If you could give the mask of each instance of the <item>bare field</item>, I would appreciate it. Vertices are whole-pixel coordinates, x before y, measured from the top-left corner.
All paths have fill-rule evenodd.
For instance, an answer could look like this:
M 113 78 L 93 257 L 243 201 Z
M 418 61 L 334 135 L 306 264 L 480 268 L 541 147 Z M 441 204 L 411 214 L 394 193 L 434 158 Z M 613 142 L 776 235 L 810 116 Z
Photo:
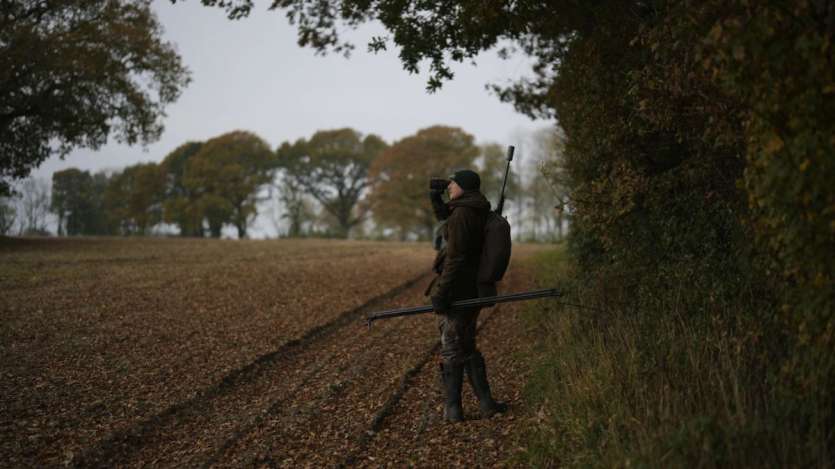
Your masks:
M 413 455 L 397 464 L 429 464 L 433 442 L 419 439 L 449 430 L 435 416 L 440 398 L 433 379 L 436 332 L 432 315 L 391 320 L 366 330 L 359 319 L 370 310 L 426 303 L 422 295 L 433 253 L 427 244 L 318 240 L 242 241 L 160 239 L 1 239 L 0 244 L 0 329 L 2 409 L 0 459 L 11 466 L 51 465 L 196 466 L 367 464 Z M 481 346 L 490 361 L 492 347 L 516 348 L 512 314 L 497 314 L 501 307 L 483 312 L 484 336 L 496 335 Z M 525 258 L 535 247 L 518 246 L 506 290 L 517 291 L 531 286 L 523 267 Z M 507 454 L 494 448 L 501 432 L 492 441 L 490 460 L 501 461 Z M 504 389 L 502 378 L 499 370 L 494 388 L 518 396 L 518 390 Z M 389 446 L 376 432 L 397 434 Z M 470 427 L 482 431 L 489 422 L 475 422 Z M 507 359 L 501 350 L 494 354 L 498 364 Z M 502 417 L 512 429 L 513 415 Z

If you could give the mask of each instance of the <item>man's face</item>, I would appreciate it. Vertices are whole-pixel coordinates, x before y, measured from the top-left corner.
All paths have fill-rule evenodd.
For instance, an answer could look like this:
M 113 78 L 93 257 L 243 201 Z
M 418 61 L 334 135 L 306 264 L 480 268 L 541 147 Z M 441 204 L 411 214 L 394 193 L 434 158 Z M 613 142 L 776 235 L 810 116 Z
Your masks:
M 447 188 L 450 200 L 454 200 L 464 193 L 464 191 L 455 181 L 451 181 Z

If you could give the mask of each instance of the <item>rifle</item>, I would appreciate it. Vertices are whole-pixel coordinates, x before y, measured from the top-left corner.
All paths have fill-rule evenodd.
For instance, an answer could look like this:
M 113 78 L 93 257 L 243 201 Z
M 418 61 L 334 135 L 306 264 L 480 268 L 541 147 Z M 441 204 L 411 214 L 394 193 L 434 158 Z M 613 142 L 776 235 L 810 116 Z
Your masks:
M 496 214 L 501 215 L 502 213 L 503 207 L 505 199 L 505 191 L 509 172 L 510 164 L 513 158 L 515 147 L 511 145 L 508 147 L 507 160 L 507 164 L 500 196 L 496 210 Z
M 528 300 L 549 297 L 558 297 L 563 295 L 558 289 L 544 289 L 533 291 L 509 294 L 455 301 L 451 305 L 452 310 L 484 306 L 508 302 Z M 373 322 L 380 319 L 385 319 L 397 317 L 415 315 L 434 311 L 432 305 L 411 307 L 388 310 L 370 314 L 366 318 L 369 329 Z

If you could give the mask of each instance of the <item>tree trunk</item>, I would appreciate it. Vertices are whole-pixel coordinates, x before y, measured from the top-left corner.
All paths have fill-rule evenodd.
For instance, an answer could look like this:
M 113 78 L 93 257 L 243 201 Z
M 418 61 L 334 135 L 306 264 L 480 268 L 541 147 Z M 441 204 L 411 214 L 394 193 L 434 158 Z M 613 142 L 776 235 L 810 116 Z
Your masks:
M 222 223 L 211 223 L 210 221 L 209 231 L 210 229 L 210 234 L 212 238 L 220 238 L 221 236 L 222 227 Z
M 297 216 L 296 217 L 291 218 L 291 222 L 288 231 L 288 237 L 299 237 L 301 233 L 301 224 Z
M 336 237 L 343 238 L 347 238 L 349 232 L 351 228 L 350 217 L 350 210 L 346 214 L 344 210 L 338 215 L 339 231 Z

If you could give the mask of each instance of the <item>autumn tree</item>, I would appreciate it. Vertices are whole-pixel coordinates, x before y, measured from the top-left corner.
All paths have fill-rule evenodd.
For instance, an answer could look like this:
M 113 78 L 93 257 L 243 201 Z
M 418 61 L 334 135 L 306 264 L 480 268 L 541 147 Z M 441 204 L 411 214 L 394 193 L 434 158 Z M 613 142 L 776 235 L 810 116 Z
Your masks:
M 188 73 L 172 45 L 163 41 L 161 28 L 148 0 L 0 1 L 0 193 L 8 193 L 10 180 L 24 177 L 51 155 L 65 156 L 74 148 L 83 147 L 97 149 L 111 137 L 128 144 L 153 142 L 160 137 L 165 107 L 176 100 L 189 80 Z
M 52 192 L 50 210 L 57 215 L 57 235 L 61 236 L 65 235 L 65 223 L 67 216 L 71 212 L 70 208 L 72 196 L 76 188 L 81 185 L 74 181 L 81 177 L 81 171 L 74 168 L 55 172 L 52 177 Z
M 314 198 L 335 221 L 336 235 L 340 237 L 347 237 L 351 229 L 363 220 L 367 212 L 367 206 L 359 203 L 370 184 L 369 169 L 373 161 L 387 146 L 381 138 L 373 134 L 364 136 L 351 128 L 316 132 L 309 140 L 301 139 L 292 144 L 285 142 L 276 150 L 277 164 L 284 176 L 289 189 L 294 188 L 301 189 Z M 292 199 L 291 210 L 299 210 L 300 199 Z M 297 197 L 298 191 L 293 189 L 288 195 L 292 197 Z
M 556 232 L 556 239 L 562 239 L 567 221 L 568 209 L 570 202 L 571 185 L 565 166 L 564 148 L 565 136 L 560 129 L 544 128 L 534 134 L 534 148 L 537 172 L 536 174 L 537 184 L 541 185 L 546 194 L 540 210 L 549 222 L 552 216 Z M 550 211 L 550 217 L 545 213 Z
M 518 137 L 518 148 L 511 166 L 508 181 L 507 197 L 514 227 L 514 235 L 519 239 L 538 241 L 556 240 L 561 238 L 563 233 L 564 215 L 563 207 L 567 202 L 568 188 L 561 157 L 561 131 L 552 127 L 546 127 L 525 135 Z M 503 155 L 499 155 L 497 147 L 494 151 L 495 166 L 501 166 L 502 176 L 507 162 Z
M 473 168 L 476 159 L 479 155 L 479 148 L 475 145 L 473 136 L 458 128 L 439 126 L 433 126 L 422 130 L 393 144 L 374 161 L 370 171 L 371 178 L 375 181 L 369 198 L 376 221 L 384 225 L 399 228 L 402 237 L 411 233 L 426 238 L 431 237 L 436 222 L 428 196 L 428 185 L 430 177 L 447 177 L 457 169 L 464 168 Z
M 259 193 L 264 185 L 272 180 L 274 160 L 272 151 L 267 143 L 259 137 L 249 132 L 241 131 L 233 131 L 211 139 L 204 143 L 193 156 L 188 157 L 183 178 L 183 186 L 191 198 L 187 205 L 188 216 L 194 221 L 199 213 L 208 223 L 211 237 L 220 237 L 223 224 L 232 224 L 236 229 L 240 239 L 247 237 L 247 229 L 257 214 L 257 204 L 260 200 Z
M 97 173 L 92 175 L 87 171 L 82 171 L 76 168 L 71 168 L 53 173 L 52 184 L 51 211 L 57 215 L 58 221 L 58 235 L 98 235 L 109 234 L 104 205 L 104 195 L 109 179 L 105 173 Z
M 159 166 L 154 163 L 146 163 L 131 166 L 126 168 L 120 173 L 114 175 L 109 182 L 105 194 L 105 207 L 109 221 L 116 227 L 118 233 L 125 235 L 145 235 L 149 233 L 151 228 L 162 220 L 162 204 L 164 196 L 165 182 L 164 176 Z
M 55 172 L 52 177 L 51 211 L 57 215 L 57 236 L 70 235 L 77 235 L 83 232 L 84 219 L 88 217 L 92 209 L 89 191 L 92 182 L 92 178 L 89 172 L 80 170 L 76 168 L 71 168 Z
M 300 161 L 304 156 L 302 146 L 303 140 L 298 140 L 295 145 L 288 142 L 282 143 L 275 151 L 276 158 L 277 178 L 275 185 L 278 199 L 284 210 L 282 217 L 287 220 L 289 224 L 287 236 L 292 237 L 301 236 L 303 224 L 311 219 L 313 214 L 306 200 L 310 195 L 302 182 L 303 170 Z
M 203 142 L 188 142 L 181 145 L 167 155 L 161 164 L 162 171 L 165 175 L 165 201 L 163 205 L 163 217 L 165 222 L 177 225 L 181 236 L 204 237 L 204 232 L 203 222 L 204 216 L 197 203 L 198 195 L 185 184 L 185 175 L 187 164 L 192 157 L 199 153 L 203 146 Z
M 10 200 L 10 198 L 5 196 L 0 196 L 0 236 L 4 236 L 11 232 L 13 226 L 17 218 L 16 207 Z
M 111 175 L 105 171 L 100 171 L 92 174 L 88 191 L 91 205 L 91 211 L 88 216 L 84 220 L 84 226 L 81 233 L 87 235 L 112 235 L 117 233 L 115 227 L 109 223 L 105 207 L 105 195 L 111 179 Z
M 527 234 L 526 239 L 533 241 L 549 240 L 555 238 L 556 220 L 556 213 L 555 209 L 556 201 L 550 187 L 549 182 L 539 168 L 540 161 L 533 161 L 530 176 L 525 185 L 525 196 L 522 200 L 525 205 L 524 209 L 525 217 L 519 221 L 519 229 L 521 230 L 527 227 Z
M 309 200 L 310 198 L 300 183 L 291 174 L 281 173 L 274 187 L 277 192 L 278 200 L 283 208 L 283 212 L 279 218 L 287 221 L 288 227 L 286 233 L 288 237 L 298 237 L 303 235 L 305 223 L 309 222 L 313 218 L 314 212 L 311 206 L 315 201 Z
M 50 200 L 50 192 L 49 183 L 45 180 L 38 178 L 28 178 L 23 183 L 20 190 L 20 230 L 21 234 L 45 235 L 49 234 L 47 227 L 49 214 Z

